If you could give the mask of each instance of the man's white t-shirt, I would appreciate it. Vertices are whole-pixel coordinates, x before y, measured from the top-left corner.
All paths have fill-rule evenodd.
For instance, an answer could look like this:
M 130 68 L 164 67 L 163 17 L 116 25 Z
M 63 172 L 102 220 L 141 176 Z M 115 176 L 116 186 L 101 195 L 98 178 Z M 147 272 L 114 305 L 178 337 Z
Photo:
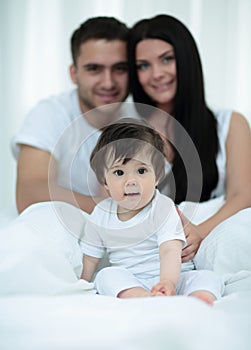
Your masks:
M 78 98 L 77 88 L 67 92 L 42 100 L 31 110 L 18 133 L 13 139 L 11 144 L 12 152 L 15 158 L 18 158 L 21 144 L 28 145 L 46 151 L 54 156 L 58 164 L 58 184 L 63 187 L 84 194 L 96 196 L 98 195 L 99 184 L 89 164 L 90 155 L 98 139 L 101 132 L 87 122 L 80 109 Z M 119 118 L 128 117 L 139 118 L 132 102 L 124 102 L 122 106 Z

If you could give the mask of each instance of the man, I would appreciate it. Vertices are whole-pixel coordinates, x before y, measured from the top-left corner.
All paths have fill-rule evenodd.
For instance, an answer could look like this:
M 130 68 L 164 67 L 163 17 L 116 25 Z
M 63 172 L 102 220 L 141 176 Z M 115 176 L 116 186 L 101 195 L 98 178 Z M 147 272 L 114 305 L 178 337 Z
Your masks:
M 89 169 L 89 156 L 100 132 L 96 130 L 119 117 L 120 105 L 126 98 L 128 93 L 127 41 L 128 37 L 128 29 L 125 24 L 111 17 L 97 17 L 86 20 L 73 34 L 71 40 L 71 49 L 73 62 L 70 68 L 70 76 L 77 88 L 66 93 L 43 100 L 30 112 L 21 129 L 12 142 L 12 151 L 18 162 L 16 198 L 18 211 L 20 212 L 33 203 L 55 200 L 71 203 L 90 213 L 96 203 L 91 196 L 100 196 L 103 192 L 98 187 L 98 183 Z

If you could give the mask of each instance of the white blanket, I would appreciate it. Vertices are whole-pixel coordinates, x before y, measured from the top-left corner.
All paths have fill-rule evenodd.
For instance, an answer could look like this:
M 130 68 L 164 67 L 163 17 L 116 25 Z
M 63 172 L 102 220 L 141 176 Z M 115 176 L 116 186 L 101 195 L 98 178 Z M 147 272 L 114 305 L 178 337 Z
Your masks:
M 206 269 L 213 270 L 219 274 L 223 279 L 225 283 L 225 295 L 242 290 L 246 290 L 251 291 L 251 260 L 250 256 L 251 246 L 251 207 L 239 212 L 226 220 L 213 229 L 211 233 L 203 240 L 194 260 L 197 269 Z M 180 208 L 193 223 L 198 224 L 211 216 L 218 211 L 224 202 L 223 196 L 206 202 L 200 203 L 185 202 L 180 205 Z
M 192 297 L 164 297 L 129 299 L 122 299 L 93 295 L 44 296 L 3 297 L 0 301 L 0 349 L 5 350 L 121 350 L 238 350 L 250 350 L 251 338 L 250 334 L 251 324 L 251 294 L 245 292 L 226 296 L 212 307 Z
M 92 284 L 78 279 L 81 269 L 81 254 L 77 240 L 78 235 L 84 227 L 87 215 L 70 205 L 60 202 L 36 204 L 27 209 L 16 219 L 0 231 L 0 350 L 76 350 L 80 349 L 135 350 L 194 349 L 213 350 L 250 350 L 251 338 L 250 334 L 251 324 L 251 261 L 250 257 L 251 239 L 250 227 L 251 209 L 245 210 L 221 224 L 203 242 L 196 258 L 197 266 L 213 268 L 224 278 L 226 285 L 225 296 L 211 307 L 200 301 L 191 297 L 161 297 L 120 300 L 115 298 L 96 295 Z M 198 220 L 210 210 L 202 204 L 193 221 Z M 216 210 L 217 205 L 211 204 L 211 210 Z

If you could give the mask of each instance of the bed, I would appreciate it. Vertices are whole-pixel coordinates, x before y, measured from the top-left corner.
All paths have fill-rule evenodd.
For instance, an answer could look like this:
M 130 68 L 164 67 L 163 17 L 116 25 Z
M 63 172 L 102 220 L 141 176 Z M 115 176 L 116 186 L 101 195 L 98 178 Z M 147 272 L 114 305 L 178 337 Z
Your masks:
M 224 280 L 226 286 L 224 296 L 211 307 L 196 298 L 179 296 L 130 299 L 125 300 L 97 295 L 92 283 L 78 279 L 81 269 L 81 254 L 78 243 L 78 234 L 83 228 L 88 215 L 68 204 L 61 202 L 46 202 L 33 205 L 25 210 L 22 215 L 14 219 L 5 213 L 1 213 L 0 250 L 0 350 L 78 350 L 82 349 L 133 350 L 191 350 L 213 350 L 251 350 L 251 260 L 250 256 L 251 240 L 250 220 L 251 216 L 251 208 L 238 213 L 235 219 L 230 218 L 220 225 L 204 240 L 196 257 L 197 266 L 216 270 Z M 222 198 L 198 206 L 191 203 L 183 203 L 182 210 L 197 223 L 222 205 Z M 244 228 L 239 235 L 240 227 Z

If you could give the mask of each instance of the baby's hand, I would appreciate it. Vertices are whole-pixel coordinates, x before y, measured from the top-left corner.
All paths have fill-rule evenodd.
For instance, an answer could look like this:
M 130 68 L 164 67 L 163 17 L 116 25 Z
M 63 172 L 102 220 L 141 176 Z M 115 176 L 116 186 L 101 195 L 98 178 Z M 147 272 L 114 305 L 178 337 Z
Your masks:
M 169 280 L 163 280 L 159 282 L 159 283 L 152 287 L 151 291 L 151 295 L 154 296 L 171 296 L 176 295 L 176 289 L 174 284 Z

